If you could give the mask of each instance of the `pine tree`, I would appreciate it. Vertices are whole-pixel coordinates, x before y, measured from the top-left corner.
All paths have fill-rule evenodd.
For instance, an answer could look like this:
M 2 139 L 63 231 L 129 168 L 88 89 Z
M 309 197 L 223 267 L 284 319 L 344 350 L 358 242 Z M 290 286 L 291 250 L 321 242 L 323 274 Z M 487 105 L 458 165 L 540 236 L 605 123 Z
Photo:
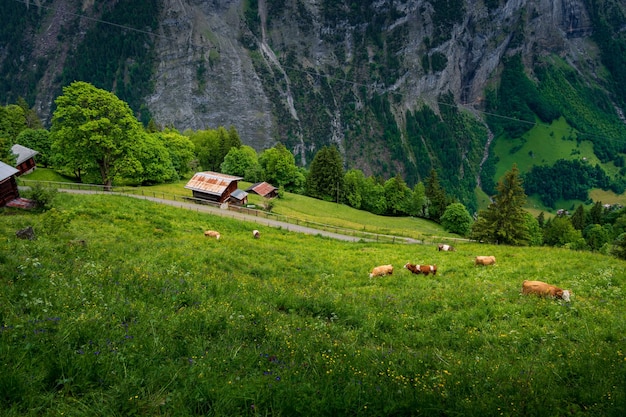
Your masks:
M 343 165 L 343 161 L 338 149 L 334 146 L 324 147 L 317 152 L 311 164 L 308 176 L 306 182 L 306 189 L 307 195 L 324 200 L 339 202 L 342 197 L 343 182 L 344 178 Z
M 546 220 L 545 219 L 545 215 L 543 211 L 542 210 L 538 216 L 537 215 L 537 219 L 539 226 L 539 227 L 543 229 L 545 225 Z
M 472 228 L 472 237 L 476 240 L 499 244 L 526 245 L 530 241 L 530 237 L 526 222 L 526 216 L 523 206 L 527 200 L 517 166 L 515 163 L 511 170 L 507 172 L 499 182 L 496 188 L 498 192 L 493 201 L 486 210 L 482 210 Z
M 586 227 L 585 220 L 585 213 L 584 208 L 582 204 L 580 204 L 572 215 L 571 218 L 571 222 L 574 228 L 578 230 L 582 230 Z
M 444 189 L 440 185 L 436 170 L 431 169 L 430 174 L 426 181 L 425 194 L 429 201 L 428 208 L 428 217 L 433 220 L 439 222 L 440 218 L 443 214 L 447 205 L 447 197 Z
M 603 207 L 602 202 L 597 201 L 591 208 L 589 213 L 590 217 L 590 223 L 593 224 L 602 224 L 603 212 Z

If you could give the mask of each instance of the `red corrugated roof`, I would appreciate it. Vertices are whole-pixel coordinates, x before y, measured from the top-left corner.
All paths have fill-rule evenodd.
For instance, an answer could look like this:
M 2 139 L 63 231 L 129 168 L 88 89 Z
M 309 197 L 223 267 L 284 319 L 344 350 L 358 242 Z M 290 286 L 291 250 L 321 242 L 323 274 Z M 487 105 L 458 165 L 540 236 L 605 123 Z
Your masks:
M 267 195 L 276 190 L 276 187 L 275 187 L 270 184 L 266 182 L 262 182 L 252 186 L 251 189 L 252 190 L 256 193 L 262 196 L 263 196 Z
M 202 172 L 196 173 L 184 188 L 190 189 L 195 191 L 199 191 L 211 194 L 222 195 L 231 182 L 242 180 L 242 178 L 234 176 L 208 171 L 206 172 Z

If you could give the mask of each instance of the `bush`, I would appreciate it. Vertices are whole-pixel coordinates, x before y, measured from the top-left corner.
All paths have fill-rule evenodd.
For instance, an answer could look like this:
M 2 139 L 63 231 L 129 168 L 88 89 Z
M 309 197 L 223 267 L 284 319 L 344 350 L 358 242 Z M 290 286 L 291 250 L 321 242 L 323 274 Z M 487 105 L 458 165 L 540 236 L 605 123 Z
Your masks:
M 30 187 L 30 191 L 26 194 L 27 198 L 33 200 L 38 208 L 44 211 L 49 210 L 53 207 L 53 203 L 57 193 L 57 189 L 46 187 L 39 183 L 37 183 Z

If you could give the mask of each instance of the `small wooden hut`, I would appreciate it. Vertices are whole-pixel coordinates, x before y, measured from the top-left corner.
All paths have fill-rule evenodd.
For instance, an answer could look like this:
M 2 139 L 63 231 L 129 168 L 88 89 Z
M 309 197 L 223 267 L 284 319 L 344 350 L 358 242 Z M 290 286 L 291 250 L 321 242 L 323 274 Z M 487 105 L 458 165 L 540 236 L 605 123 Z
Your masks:
M 255 193 L 265 198 L 273 198 L 277 196 L 278 189 L 270 184 L 266 182 L 259 182 L 250 186 L 246 191 Z
M 35 169 L 36 165 L 35 161 L 35 157 L 39 152 L 21 145 L 17 144 L 14 144 L 11 149 L 12 153 L 16 155 L 16 167 L 19 171 L 18 176 L 24 174 L 28 173 Z

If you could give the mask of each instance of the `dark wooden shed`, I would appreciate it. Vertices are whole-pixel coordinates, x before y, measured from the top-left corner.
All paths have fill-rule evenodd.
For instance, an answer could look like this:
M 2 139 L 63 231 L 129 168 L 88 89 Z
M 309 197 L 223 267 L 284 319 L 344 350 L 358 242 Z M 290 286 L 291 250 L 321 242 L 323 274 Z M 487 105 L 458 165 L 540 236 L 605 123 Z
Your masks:
M 15 177 L 20 172 L 16 169 L 0 161 L 0 207 L 4 207 L 7 203 L 15 199 L 19 198 L 19 193 L 17 183 Z
M 35 169 L 36 165 L 34 157 L 40 152 L 36 151 L 18 144 L 12 146 L 11 150 L 14 155 L 16 155 L 16 167 L 19 171 L 18 176 L 29 172 Z
M 273 198 L 277 196 L 277 188 L 266 182 L 259 182 L 250 186 L 246 191 L 254 193 L 266 198 Z

